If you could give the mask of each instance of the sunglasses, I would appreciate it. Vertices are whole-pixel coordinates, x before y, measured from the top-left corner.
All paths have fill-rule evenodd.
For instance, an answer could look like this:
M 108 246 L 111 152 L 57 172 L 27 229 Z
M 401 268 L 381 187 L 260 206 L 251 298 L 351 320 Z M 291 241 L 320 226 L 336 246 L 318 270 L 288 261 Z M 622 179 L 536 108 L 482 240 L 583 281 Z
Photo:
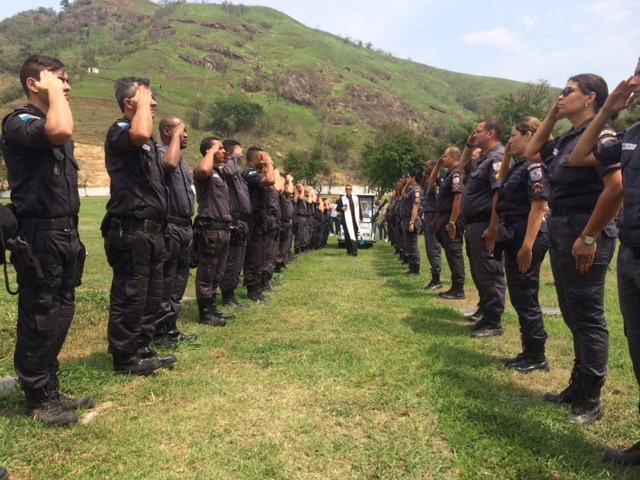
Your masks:
M 560 94 L 560 96 L 566 97 L 575 91 L 575 90 L 577 90 L 572 87 L 568 86 L 564 88 Z

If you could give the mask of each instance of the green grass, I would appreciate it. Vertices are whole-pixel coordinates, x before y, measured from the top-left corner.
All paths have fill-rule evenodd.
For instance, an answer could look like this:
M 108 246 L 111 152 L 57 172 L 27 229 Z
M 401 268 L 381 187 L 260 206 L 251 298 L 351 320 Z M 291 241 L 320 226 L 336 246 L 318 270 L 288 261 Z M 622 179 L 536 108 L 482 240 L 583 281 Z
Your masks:
M 610 374 L 602 396 L 607 415 L 593 427 L 579 427 L 566 422 L 567 409 L 546 405 L 541 398 L 545 391 L 564 388 L 572 361 L 569 332 L 559 317 L 548 317 L 550 373 L 516 374 L 501 368 L 502 359 L 521 351 L 516 316 L 510 306 L 505 315 L 506 335 L 483 340 L 472 339 L 459 307 L 475 307 L 469 278 L 466 302 L 445 302 L 422 290 L 429 278 L 407 279 L 388 244 L 381 243 L 350 258 L 332 242 L 325 250 L 304 255 L 280 277 L 283 282 L 267 305 L 251 306 L 221 330 L 197 325 L 192 281 L 188 288 L 180 329 L 200 335 L 196 343 L 182 345 L 176 353 L 179 363 L 148 378 L 114 377 L 106 345 L 110 270 L 106 263 L 98 229 L 106 199 L 83 199 L 80 233 L 90 252 L 82 285 L 77 291 L 77 314 L 62 355 L 63 387 L 67 394 L 92 394 L 98 403 L 95 421 L 66 428 L 46 428 L 21 415 L 24 403 L 19 390 L 0 395 L 0 460 L 17 479 L 398 479 L 566 479 L 637 478 L 637 470 L 612 467 L 600 461 L 605 448 L 627 446 L 637 441 L 637 387 L 631 368 L 617 304 L 613 270 L 607 285 L 607 310 L 611 334 Z M 0 376 L 11 374 L 17 299 L 4 295 L 0 296 Z M 556 306 L 547 265 L 541 290 L 544 306 Z

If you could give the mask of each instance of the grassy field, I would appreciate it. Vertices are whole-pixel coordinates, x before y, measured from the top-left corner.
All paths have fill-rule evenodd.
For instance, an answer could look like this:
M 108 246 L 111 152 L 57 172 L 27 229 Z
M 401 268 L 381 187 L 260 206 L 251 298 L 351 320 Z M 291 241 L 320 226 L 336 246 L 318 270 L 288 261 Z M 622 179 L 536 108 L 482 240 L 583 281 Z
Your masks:
M 569 333 L 560 317 L 548 317 L 550 373 L 518 374 L 503 369 L 501 360 L 520 351 L 517 318 L 510 307 L 505 316 L 506 335 L 482 340 L 470 339 L 468 325 L 458 308 L 476 306 L 469 278 L 466 302 L 446 302 L 424 292 L 428 267 L 419 279 L 406 279 L 388 244 L 380 243 L 352 259 L 333 243 L 325 250 L 304 255 L 280 277 L 283 282 L 267 304 L 244 310 L 222 330 L 198 325 L 192 283 L 188 287 L 181 330 L 199 335 L 199 341 L 179 347 L 177 364 L 148 378 L 114 377 L 110 357 L 106 352 L 109 276 L 98 229 L 106 199 L 84 199 L 81 215 L 81 235 L 90 250 L 82 288 L 77 289 L 77 316 L 62 354 L 64 390 L 70 395 L 92 394 L 99 404 L 83 422 L 68 428 L 46 428 L 23 416 L 23 398 L 19 389 L 0 396 L 0 462 L 9 468 L 13 479 L 208 479 L 567 479 L 638 478 L 638 469 L 620 469 L 601 462 L 605 448 L 627 446 L 637 441 L 637 387 L 632 373 L 616 299 L 615 271 L 613 267 L 607 285 L 607 308 L 611 334 L 610 375 L 602 395 L 606 416 L 594 426 L 580 427 L 566 422 L 567 409 L 544 404 L 542 394 L 565 387 L 572 360 Z M 0 376 L 11 374 L 17 299 L 0 295 Z M 542 284 L 544 306 L 557 306 L 548 266 Z

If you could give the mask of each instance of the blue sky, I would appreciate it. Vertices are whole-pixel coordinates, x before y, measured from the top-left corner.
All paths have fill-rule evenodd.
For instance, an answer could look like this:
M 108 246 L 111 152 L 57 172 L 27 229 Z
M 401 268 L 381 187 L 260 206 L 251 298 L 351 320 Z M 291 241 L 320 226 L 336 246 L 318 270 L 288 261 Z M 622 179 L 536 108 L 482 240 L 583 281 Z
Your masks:
M 640 0 L 594 0 L 568 1 L 536 0 L 523 2 L 500 0 L 395 0 L 391 2 L 378 0 L 327 0 L 308 2 L 297 0 L 233 1 L 237 4 L 268 6 L 277 9 L 308 26 L 372 44 L 376 48 L 389 52 L 400 58 L 407 58 L 436 67 L 470 74 L 494 76 L 532 82 L 545 79 L 555 86 L 563 86 L 569 76 L 584 72 L 598 73 L 606 79 L 611 89 L 621 80 L 631 75 L 640 54 Z M 0 19 L 21 11 L 41 7 L 59 9 L 59 0 L 0 0 Z

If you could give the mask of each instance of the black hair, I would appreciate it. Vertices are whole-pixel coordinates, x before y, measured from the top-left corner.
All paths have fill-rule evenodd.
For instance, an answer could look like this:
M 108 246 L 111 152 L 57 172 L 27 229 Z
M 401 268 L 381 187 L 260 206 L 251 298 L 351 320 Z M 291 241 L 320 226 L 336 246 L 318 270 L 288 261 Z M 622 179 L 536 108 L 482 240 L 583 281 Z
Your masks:
M 139 86 L 142 85 L 149 87 L 150 85 L 150 78 L 142 77 L 128 76 L 130 77 L 123 77 L 117 80 L 114 87 L 116 100 L 122 112 L 124 112 L 124 103 L 125 99 L 134 97 Z
M 29 91 L 27 85 L 27 78 L 39 78 L 41 72 L 45 70 L 53 72 L 65 68 L 64 64 L 56 58 L 42 55 L 31 55 L 24 61 L 20 71 L 20 82 L 26 94 L 29 95 Z
M 207 137 L 205 137 L 201 142 L 199 147 L 201 155 L 204 157 L 206 153 L 211 147 L 214 141 L 219 141 L 219 138 L 211 136 Z

